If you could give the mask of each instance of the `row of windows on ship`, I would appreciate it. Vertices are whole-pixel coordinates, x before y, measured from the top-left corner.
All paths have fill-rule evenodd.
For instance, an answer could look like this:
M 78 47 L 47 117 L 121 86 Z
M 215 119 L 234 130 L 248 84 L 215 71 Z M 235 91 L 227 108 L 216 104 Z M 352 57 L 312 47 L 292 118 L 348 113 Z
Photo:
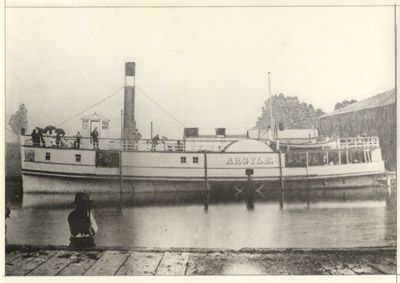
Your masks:
M 336 151 L 308 153 L 308 155 L 304 152 L 287 152 L 285 155 L 285 167 L 301 167 L 312 166 L 333 165 L 337 165 L 357 163 L 367 163 L 372 162 L 372 158 L 370 150 L 359 150 L 355 151 Z M 96 152 L 96 166 L 103 167 L 119 167 L 120 160 L 119 153 L 115 152 Z M 35 151 L 31 150 L 27 150 L 25 154 L 25 161 L 35 161 Z M 180 156 L 180 163 L 185 164 L 189 163 L 189 158 L 185 156 Z M 82 159 L 82 154 L 75 154 L 75 163 L 81 163 Z M 45 152 L 45 161 L 51 161 L 51 152 Z M 199 164 L 199 157 L 193 156 L 191 160 L 193 164 Z
M 103 167 L 119 167 L 119 153 L 115 152 L 96 152 L 96 166 Z M 34 162 L 35 160 L 35 151 L 31 150 L 27 150 L 25 154 L 25 160 L 28 161 Z M 189 158 L 185 156 L 181 156 L 180 159 L 180 163 L 184 164 L 189 163 Z M 75 154 L 75 162 L 77 163 L 81 163 L 82 159 L 82 155 L 80 154 Z M 45 152 L 45 160 L 47 161 L 51 161 L 51 152 Z M 194 155 L 191 160 L 193 164 L 198 164 L 199 162 L 199 157 L 195 156 Z

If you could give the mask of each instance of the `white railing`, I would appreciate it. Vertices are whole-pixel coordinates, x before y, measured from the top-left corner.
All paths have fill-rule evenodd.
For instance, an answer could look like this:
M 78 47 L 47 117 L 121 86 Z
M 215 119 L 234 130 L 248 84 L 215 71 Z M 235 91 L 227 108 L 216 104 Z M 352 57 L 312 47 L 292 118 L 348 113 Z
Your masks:
M 181 152 L 190 151 L 188 152 L 205 151 L 220 152 L 229 144 L 237 140 L 172 140 L 162 139 L 153 144 L 152 140 L 141 139 L 139 140 L 128 140 L 99 138 L 98 141 L 100 150 L 113 150 L 136 151 L 166 151 Z M 62 137 L 58 143 L 54 137 L 45 137 L 45 142 L 40 141 L 40 147 L 72 148 L 77 148 L 76 137 Z M 80 139 L 79 148 L 84 149 L 94 149 L 93 139 L 89 138 L 85 138 L 81 137 Z M 24 144 L 28 146 L 33 146 L 32 139 L 28 136 L 24 136 L 25 141 Z
M 155 145 L 150 139 L 128 140 L 99 138 L 99 149 L 104 150 L 144 151 L 173 151 L 192 152 L 203 151 L 220 152 L 226 148 L 226 146 L 239 139 L 197 139 L 175 140 L 161 139 Z M 337 140 L 338 149 L 356 149 L 379 148 L 379 137 L 357 137 L 355 138 L 341 138 Z M 72 148 L 76 147 L 76 137 L 62 137 L 58 143 L 57 142 L 55 137 L 44 136 L 44 142 L 40 142 L 40 147 L 51 147 Z M 80 140 L 80 148 L 85 149 L 94 149 L 93 143 L 91 138 L 82 138 Z M 32 141 L 30 136 L 23 136 L 24 144 L 32 146 Z
M 339 146 L 340 149 L 344 149 L 363 148 L 379 148 L 380 146 L 378 137 L 358 137 L 354 138 L 341 138 L 338 140 Z

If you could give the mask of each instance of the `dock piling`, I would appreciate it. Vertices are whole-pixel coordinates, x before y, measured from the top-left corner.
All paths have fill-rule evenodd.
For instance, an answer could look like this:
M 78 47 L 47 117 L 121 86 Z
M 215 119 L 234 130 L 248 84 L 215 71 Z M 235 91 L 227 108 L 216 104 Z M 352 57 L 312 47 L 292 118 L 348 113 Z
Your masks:
M 246 187 L 246 197 L 247 209 L 254 209 L 254 188 L 251 175 L 253 174 L 253 170 L 246 170 L 246 173 L 248 177 Z
M 123 182 L 122 165 L 122 152 L 120 149 L 119 154 L 119 177 L 120 193 L 122 196 L 123 186 Z
M 207 163 L 207 154 L 205 150 L 204 153 L 204 159 L 205 181 L 205 200 L 204 207 L 207 211 L 208 208 L 209 202 L 209 187 L 208 180 Z
M 282 167 L 282 162 L 281 157 L 282 155 L 280 150 L 278 151 L 279 155 L 279 160 L 280 178 L 280 209 L 283 209 L 284 195 L 284 183 Z
M 387 186 L 387 190 L 388 198 L 390 198 L 392 194 L 391 189 L 391 176 L 389 175 L 388 174 L 386 178 Z
M 307 208 L 310 209 L 310 181 L 308 181 L 307 184 Z

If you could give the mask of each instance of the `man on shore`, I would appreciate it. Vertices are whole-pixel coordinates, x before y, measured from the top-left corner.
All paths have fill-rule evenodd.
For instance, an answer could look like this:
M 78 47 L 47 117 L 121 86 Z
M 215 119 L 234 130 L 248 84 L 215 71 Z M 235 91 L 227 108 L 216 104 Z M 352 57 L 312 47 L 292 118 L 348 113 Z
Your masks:
M 92 212 L 91 211 L 91 206 L 92 201 L 87 193 L 80 192 L 75 195 L 75 201 L 72 203 L 76 205 L 75 210 L 70 213 L 68 217 L 68 221 L 70 229 L 70 247 L 81 248 L 94 247 L 94 236 L 98 229 L 97 225 Z

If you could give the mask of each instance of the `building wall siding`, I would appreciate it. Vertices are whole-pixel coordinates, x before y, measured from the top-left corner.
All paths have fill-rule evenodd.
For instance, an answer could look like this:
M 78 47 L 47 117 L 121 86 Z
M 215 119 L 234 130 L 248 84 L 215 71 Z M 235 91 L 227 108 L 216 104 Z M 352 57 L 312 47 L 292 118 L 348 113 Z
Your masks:
M 385 162 L 385 167 L 390 170 L 396 170 L 396 109 L 395 104 L 389 104 L 389 105 L 340 114 L 318 118 L 318 128 L 320 135 L 325 135 L 334 138 L 354 137 L 358 135 L 362 136 L 364 133 L 368 136 L 378 136 L 380 140 L 380 144 L 382 149 L 382 156 Z
M 5 175 L 6 179 L 20 179 L 21 177 L 21 164 L 20 147 L 19 143 L 6 143 L 5 162 Z

